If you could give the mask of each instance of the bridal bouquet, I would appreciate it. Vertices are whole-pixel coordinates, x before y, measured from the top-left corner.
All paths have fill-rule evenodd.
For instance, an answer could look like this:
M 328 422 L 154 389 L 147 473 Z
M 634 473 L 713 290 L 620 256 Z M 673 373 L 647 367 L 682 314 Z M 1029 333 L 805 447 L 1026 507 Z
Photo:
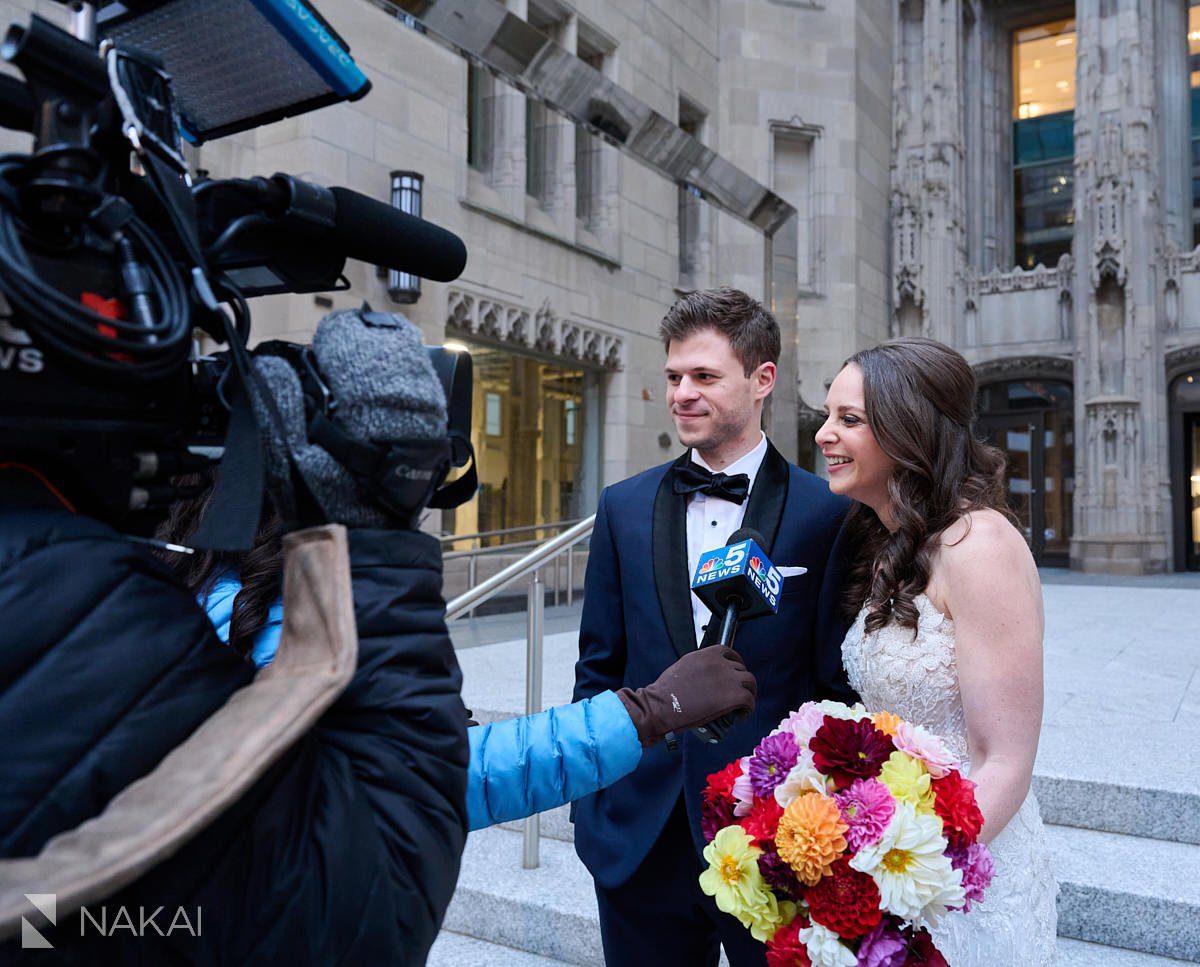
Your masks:
M 870 716 L 860 704 L 807 703 L 790 715 L 748 755 L 709 777 L 703 796 L 702 821 L 708 867 L 700 876 L 701 889 L 766 944 L 769 967 L 902 967 L 916 964 L 947 965 L 925 928 L 951 909 L 969 911 L 992 879 L 992 861 L 986 846 L 977 840 L 983 822 L 970 781 L 957 770 L 959 763 L 938 737 L 885 711 Z

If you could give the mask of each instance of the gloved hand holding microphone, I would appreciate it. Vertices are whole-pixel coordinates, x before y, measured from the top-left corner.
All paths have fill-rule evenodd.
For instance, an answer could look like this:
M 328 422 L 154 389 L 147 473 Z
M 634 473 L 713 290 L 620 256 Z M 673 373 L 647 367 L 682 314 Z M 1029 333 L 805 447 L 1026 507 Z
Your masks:
M 757 692 L 757 685 L 753 674 L 747 670 L 740 656 L 730 647 L 714 646 L 699 649 L 685 655 L 664 671 L 654 683 L 639 689 L 622 688 L 616 693 L 632 720 L 643 748 L 654 745 L 670 732 L 681 733 L 689 729 L 705 725 L 725 716 L 746 717 L 753 711 Z

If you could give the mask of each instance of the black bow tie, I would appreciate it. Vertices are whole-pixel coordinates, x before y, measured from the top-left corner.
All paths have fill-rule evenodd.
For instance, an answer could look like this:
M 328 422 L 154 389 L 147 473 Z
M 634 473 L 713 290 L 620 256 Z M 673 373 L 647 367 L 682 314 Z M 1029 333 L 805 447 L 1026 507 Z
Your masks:
M 749 478 L 747 474 L 728 475 L 721 472 L 715 474 L 693 462 L 675 467 L 673 473 L 673 493 L 680 495 L 699 493 L 741 504 L 745 501 L 749 492 Z

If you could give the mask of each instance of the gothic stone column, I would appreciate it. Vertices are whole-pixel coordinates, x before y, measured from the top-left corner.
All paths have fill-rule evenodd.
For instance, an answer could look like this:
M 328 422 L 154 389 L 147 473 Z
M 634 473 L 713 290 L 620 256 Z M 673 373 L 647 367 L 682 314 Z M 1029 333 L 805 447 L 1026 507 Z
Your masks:
M 1162 116 L 1154 67 L 1161 34 L 1146 27 L 1155 23 L 1155 0 L 1079 0 L 1077 7 L 1078 52 L 1075 127 L 1075 235 L 1077 384 L 1075 529 L 1071 547 L 1071 566 L 1086 571 L 1135 574 L 1166 570 L 1169 551 L 1169 506 L 1164 499 L 1167 468 L 1165 448 L 1159 441 L 1165 421 L 1157 276 L 1164 243 L 1157 127 Z

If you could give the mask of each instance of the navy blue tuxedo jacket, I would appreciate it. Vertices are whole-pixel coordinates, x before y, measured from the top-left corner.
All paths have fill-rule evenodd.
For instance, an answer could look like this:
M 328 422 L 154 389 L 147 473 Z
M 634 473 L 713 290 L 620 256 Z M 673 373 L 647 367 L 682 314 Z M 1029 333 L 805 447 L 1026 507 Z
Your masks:
M 765 549 L 775 565 L 803 565 L 809 572 L 784 580 L 779 612 L 742 625 L 733 644 L 758 681 L 756 712 L 729 730 L 721 743 L 707 744 L 688 732 L 673 752 L 663 742 L 647 750 L 635 771 L 610 787 L 577 802 L 574 811 L 576 851 L 600 886 L 614 888 L 629 878 L 655 842 L 683 790 L 697 851 L 705 846 L 699 828 L 701 794 L 708 775 L 746 754 L 791 710 L 814 698 L 854 699 L 841 667 L 840 644 L 847 627 L 839 606 L 845 555 L 839 539 L 849 501 L 832 494 L 823 480 L 789 463 L 770 445 L 748 500 L 743 526 L 757 530 L 767 539 Z M 587 568 L 574 701 L 608 690 L 651 684 L 670 664 L 696 647 L 687 558 L 686 497 L 672 493 L 669 462 L 607 488 L 601 494 Z M 676 463 L 691 459 L 687 452 Z

